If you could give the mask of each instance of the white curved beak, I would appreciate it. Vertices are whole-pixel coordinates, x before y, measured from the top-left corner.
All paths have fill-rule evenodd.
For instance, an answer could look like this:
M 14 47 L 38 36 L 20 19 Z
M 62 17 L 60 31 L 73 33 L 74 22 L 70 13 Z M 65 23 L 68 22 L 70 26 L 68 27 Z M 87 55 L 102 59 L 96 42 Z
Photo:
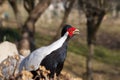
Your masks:
M 74 34 L 80 34 L 80 32 L 77 28 L 73 33 Z

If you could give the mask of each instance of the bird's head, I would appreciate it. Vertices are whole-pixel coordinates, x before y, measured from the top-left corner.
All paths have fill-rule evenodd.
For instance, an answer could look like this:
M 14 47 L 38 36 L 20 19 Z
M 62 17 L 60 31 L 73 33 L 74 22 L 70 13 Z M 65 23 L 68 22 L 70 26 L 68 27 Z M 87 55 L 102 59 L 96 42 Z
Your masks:
M 68 37 L 72 37 L 77 34 L 79 34 L 79 30 L 76 28 L 70 25 L 65 25 L 62 30 L 61 35 L 62 37 L 67 31 L 68 33 Z

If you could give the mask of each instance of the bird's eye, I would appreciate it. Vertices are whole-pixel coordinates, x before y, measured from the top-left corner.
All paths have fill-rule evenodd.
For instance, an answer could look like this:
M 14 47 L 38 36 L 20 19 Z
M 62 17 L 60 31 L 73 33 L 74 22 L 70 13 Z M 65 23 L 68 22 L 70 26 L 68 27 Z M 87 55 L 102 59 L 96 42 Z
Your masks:
M 68 32 L 72 32 L 77 28 L 72 27 L 68 29 Z
M 73 34 L 73 31 L 77 28 L 72 27 L 68 29 L 69 34 L 70 38 Z

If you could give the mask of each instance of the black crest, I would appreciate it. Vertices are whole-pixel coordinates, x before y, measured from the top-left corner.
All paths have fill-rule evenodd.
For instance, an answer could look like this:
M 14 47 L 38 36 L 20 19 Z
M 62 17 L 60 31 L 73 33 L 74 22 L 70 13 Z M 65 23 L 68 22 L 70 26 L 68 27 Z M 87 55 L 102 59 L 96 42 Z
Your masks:
M 65 25 L 62 30 L 61 35 L 62 36 L 66 33 L 68 29 L 72 27 L 71 25 Z

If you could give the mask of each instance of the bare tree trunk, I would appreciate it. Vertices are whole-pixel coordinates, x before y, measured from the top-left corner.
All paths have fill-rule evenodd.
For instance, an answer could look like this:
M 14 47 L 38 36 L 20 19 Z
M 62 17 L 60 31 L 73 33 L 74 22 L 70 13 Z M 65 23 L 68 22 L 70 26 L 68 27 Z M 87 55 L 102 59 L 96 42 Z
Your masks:
M 4 0 L 0 0 L 0 5 L 3 4 Z
M 34 8 L 35 6 L 35 0 L 25 0 L 23 1 L 24 7 L 28 13 L 29 15 Z
M 105 12 L 103 11 L 98 11 L 100 10 L 93 12 L 89 12 L 86 14 L 87 20 L 87 39 L 89 51 L 87 58 L 86 64 L 87 74 L 87 80 L 93 80 L 93 76 L 92 73 L 93 75 L 92 66 L 93 65 L 92 61 L 94 53 L 94 47 L 96 39 L 96 34 L 98 30 L 102 20 L 105 14 Z
M 35 29 L 35 23 L 39 18 L 41 15 L 48 7 L 51 2 L 51 0 L 41 0 L 35 7 L 31 12 L 25 23 L 25 25 L 24 23 L 22 30 L 23 28 L 22 32 L 24 33 L 28 33 L 28 35 L 30 43 L 30 49 L 32 52 L 35 48 L 35 46 L 34 41 L 35 43 L 34 39 Z M 24 34 L 23 33 L 23 35 L 24 35 Z
M 92 65 L 92 60 L 94 52 L 94 46 L 95 45 L 92 44 L 88 45 L 89 51 L 89 53 L 87 57 L 87 67 L 86 65 L 87 71 L 87 80 L 93 80 L 92 71 L 92 67 L 93 63 Z
M 22 20 L 20 16 L 20 14 L 17 3 L 17 0 L 8 0 L 8 1 L 10 4 L 12 8 L 15 15 L 18 27 L 21 29 L 22 25 Z
M 58 37 L 62 28 L 65 24 L 67 21 L 67 19 L 72 9 L 73 5 L 75 1 L 76 0 L 68 0 L 65 5 L 65 11 L 63 19 L 58 29 L 57 28 L 57 32 L 52 41 L 56 40 Z M 69 3 L 69 5 L 67 7 L 66 5 Z

